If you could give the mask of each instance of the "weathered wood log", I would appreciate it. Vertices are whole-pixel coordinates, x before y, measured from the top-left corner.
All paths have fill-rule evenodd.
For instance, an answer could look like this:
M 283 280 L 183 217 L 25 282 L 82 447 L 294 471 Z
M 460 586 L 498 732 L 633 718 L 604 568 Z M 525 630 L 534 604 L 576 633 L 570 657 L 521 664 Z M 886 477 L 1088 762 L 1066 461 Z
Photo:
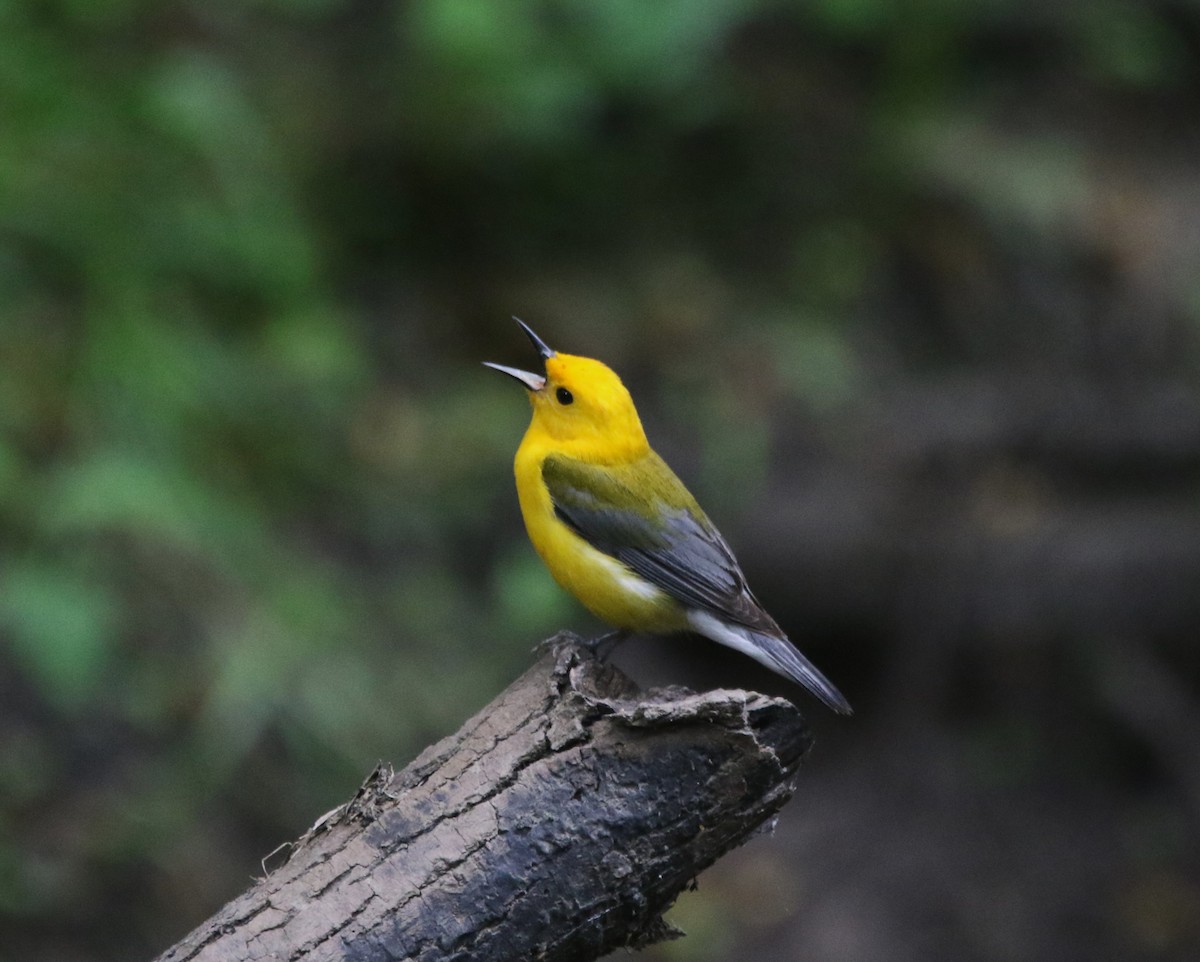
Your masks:
M 678 689 L 644 692 L 568 634 L 550 641 L 537 664 L 454 734 L 429 748 L 399 774 L 381 765 L 350 801 L 322 818 L 295 844 L 290 859 L 158 958 L 160 962 L 210 962 L 239 960 L 588 960 L 622 945 L 641 945 L 675 934 L 661 915 L 699 871 L 748 838 L 790 798 L 800 764 L 812 742 L 801 713 L 785 700 L 735 690 L 694 694 Z

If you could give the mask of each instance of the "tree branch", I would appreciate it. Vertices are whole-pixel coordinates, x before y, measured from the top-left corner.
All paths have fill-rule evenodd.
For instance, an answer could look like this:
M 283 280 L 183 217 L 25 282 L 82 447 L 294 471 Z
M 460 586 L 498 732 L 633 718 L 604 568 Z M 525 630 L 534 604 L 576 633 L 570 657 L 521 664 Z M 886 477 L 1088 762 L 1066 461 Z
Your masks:
M 571 635 L 553 638 L 533 667 L 453 735 L 430 747 L 400 773 L 380 765 L 352 800 L 325 816 L 295 844 L 289 860 L 158 958 L 158 962 L 209 962 L 262 959 L 317 960 L 587 960 L 624 945 L 641 945 L 676 934 L 660 917 L 698 872 L 744 841 L 791 797 L 797 771 L 812 742 L 804 719 L 790 702 L 738 690 L 693 694 L 677 689 L 642 693 L 618 670 L 600 662 Z

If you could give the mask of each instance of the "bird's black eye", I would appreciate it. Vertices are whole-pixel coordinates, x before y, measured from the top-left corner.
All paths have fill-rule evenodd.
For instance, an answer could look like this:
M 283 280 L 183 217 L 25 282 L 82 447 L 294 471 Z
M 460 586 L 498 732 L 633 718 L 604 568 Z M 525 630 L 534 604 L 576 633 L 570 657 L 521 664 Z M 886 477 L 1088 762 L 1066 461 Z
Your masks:
M 572 403 L 574 399 L 572 393 L 567 389 L 563 387 L 559 387 L 556 391 L 556 397 L 559 403 L 563 405 L 568 405 Z

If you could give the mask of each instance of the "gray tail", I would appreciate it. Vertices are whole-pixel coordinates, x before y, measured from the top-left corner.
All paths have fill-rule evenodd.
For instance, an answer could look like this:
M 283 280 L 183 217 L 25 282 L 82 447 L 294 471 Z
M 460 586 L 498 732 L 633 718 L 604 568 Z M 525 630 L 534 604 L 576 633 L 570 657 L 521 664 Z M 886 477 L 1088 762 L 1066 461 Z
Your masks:
M 709 612 L 693 608 L 688 614 L 689 623 L 695 631 L 715 641 L 748 655 L 775 672 L 805 687 L 830 709 L 844 715 L 852 714 L 852 708 L 844 696 L 782 633 L 776 635 L 724 620 Z
M 849 715 L 853 713 L 851 705 L 838 689 L 787 639 L 752 631 L 753 641 L 760 654 L 759 661 L 771 669 L 805 687 L 830 709 L 840 714 Z

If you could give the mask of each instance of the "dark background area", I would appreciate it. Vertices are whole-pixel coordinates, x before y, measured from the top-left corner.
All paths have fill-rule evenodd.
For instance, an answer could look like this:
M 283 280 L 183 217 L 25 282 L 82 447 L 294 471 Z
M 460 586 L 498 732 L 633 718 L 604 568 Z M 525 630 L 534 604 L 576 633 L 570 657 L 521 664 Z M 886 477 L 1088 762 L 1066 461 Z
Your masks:
M 644 0 L 501 2 L 486 0 L 44 1 L 0 5 L 0 959 L 149 959 L 261 874 L 261 859 L 350 795 L 380 758 L 401 765 L 485 703 L 531 661 L 530 646 L 562 627 L 599 628 L 553 585 L 523 535 L 509 465 L 529 413 L 518 387 L 478 363 L 533 364 L 513 313 L 561 350 L 603 358 L 626 378 L 652 438 L 733 543 L 762 602 L 858 708 L 844 721 L 743 658 L 694 639 L 630 641 L 615 658 L 642 682 L 761 688 L 802 700 L 818 746 L 775 830 L 706 872 L 671 914 L 690 937 L 646 952 L 647 960 L 1185 960 L 1200 956 L 1200 109 L 1200 7 L 1191 2 Z

